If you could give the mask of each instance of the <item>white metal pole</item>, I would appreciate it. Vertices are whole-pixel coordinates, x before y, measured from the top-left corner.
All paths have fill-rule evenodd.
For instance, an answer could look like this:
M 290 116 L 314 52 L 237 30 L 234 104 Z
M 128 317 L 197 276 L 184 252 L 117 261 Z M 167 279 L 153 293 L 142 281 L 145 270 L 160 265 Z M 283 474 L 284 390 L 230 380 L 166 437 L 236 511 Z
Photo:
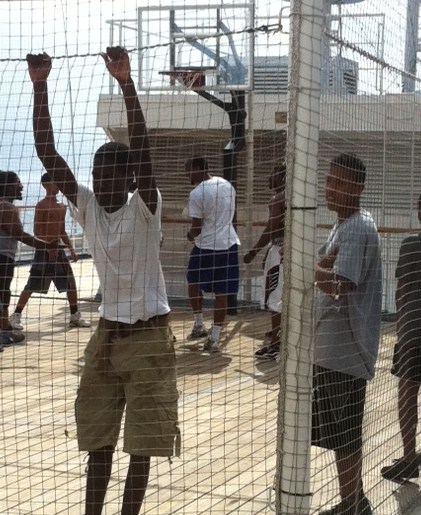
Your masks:
M 319 131 L 323 9 L 323 3 L 319 0 L 293 0 L 291 8 L 290 25 L 288 125 L 286 158 L 287 168 L 287 190 L 286 245 L 284 257 L 284 279 L 282 337 L 278 423 L 277 465 L 276 488 L 277 494 L 276 509 L 277 515 L 305 515 L 309 513 L 311 504 L 310 479 L 312 370 L 313 302 L 316 228 L 318 150 Z
M 247 248 L 251 248 L 253 241 L 253 230 L 252 226 L 253 220 L 253 209 L 249 208 L 253 205 L 254 177 L 254 123 L 253 119 L 254 97 L 254 72 L 255 50 L 255 35 L 252 31 L 249 37 L 248 77 L 247 108 L 247 138 L 246 142 L 247 146 L 247 160 L 246 191 L 245 195 L 246 205 L 245 217 L 246 225 L 245 236 Z M 244 299 L 249 302 L 252 300 L 252 279 L 250 269 L 251 268 L 247 267 L 244 285 Z M 250 28 L 254 28 L 255 24 L 255 5 L 253 1 L 249 8 L 249 24 Z
M 420 5 L 420 0 L 408 0 L 407 5 L 405 45 L 405 72 L 409 73 L 414 76 L 416 76 L 417 68 L 417 57 L 419 17 Z M 415 80 L 411 77 L 409 77 L 405 74 L 403 74 L 402 81 L 402 89 L 404 93 L 414 92 L 415 88 Z

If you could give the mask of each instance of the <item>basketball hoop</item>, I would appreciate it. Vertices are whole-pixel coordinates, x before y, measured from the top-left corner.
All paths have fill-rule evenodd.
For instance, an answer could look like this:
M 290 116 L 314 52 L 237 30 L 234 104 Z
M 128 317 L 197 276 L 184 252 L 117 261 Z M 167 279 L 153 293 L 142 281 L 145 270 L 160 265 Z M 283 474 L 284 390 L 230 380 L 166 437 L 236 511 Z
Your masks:
M 178 69 L 158 72 L 162 75 L 166 75 L 184 85 L 187 90 L 199 90 L 203 89 L 206 85 L 206 75 L 210 69 L 204 68 L 200 68 L 196 69 Z M 214 71 L 214 68 L 211 70 Z

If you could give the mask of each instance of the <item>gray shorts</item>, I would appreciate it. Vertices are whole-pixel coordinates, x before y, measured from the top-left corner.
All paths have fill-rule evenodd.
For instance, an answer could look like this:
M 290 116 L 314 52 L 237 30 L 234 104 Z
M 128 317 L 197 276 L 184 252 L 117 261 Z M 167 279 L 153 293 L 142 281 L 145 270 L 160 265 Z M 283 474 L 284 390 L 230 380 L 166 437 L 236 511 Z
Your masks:
M 68 259 L 63 249 L 59 249 L 53 252 L 44 250 L 36 250 L 34 256 L 33 262 L 30 271 L 28 281 L 24 289 L 31 292 L 44 293 L 48 292 L 51 282 L 53 282 L 59 292 L 61 293 L 76 289 L 76 283 L 72 269 Z

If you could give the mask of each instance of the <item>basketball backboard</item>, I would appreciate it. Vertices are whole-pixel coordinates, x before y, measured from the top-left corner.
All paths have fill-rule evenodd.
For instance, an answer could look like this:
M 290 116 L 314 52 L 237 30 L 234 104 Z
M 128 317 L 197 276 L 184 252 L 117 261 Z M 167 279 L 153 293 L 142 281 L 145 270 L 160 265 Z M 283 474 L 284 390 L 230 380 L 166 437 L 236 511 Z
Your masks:
M 176 80 L 172 74 L 161 74 L 162 71 L 171 71 L 183 69 L 197 69 L 212 70 L 212 73 L 206 73 L 206 80 L 203 87 L 210 90 L 247 89 L 249 82 L 249 70 L 250 40 L 253 36 L 247 29 L 254 26 L 254 13 L 253 4 L 245 3 L 236 4 L 202 4 L 176 6 L 138 7 L 139 86 L 139 90 L 164 90 L 183 89 L 183 84 Z

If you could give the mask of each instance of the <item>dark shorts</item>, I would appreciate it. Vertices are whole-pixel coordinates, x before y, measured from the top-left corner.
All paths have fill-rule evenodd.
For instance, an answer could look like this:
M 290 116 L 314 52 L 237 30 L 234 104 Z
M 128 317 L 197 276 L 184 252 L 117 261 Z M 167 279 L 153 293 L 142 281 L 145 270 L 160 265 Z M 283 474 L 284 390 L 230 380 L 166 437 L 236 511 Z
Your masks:
M 397 341 L 394 348 L 393 362 L 391 372 L 399 378 L 412 381 L 421 384 L 421 308 L 418 292 L 414 298 L 407 296 L 404 306 L 398 310 L 397 329 Z
M 85 365 L 82 375 L 75 407 L 79 450 L 84 451 L 93 451 L 107 446 L 116 447 L 124 411 L 125 415 L 123 450 L 129 454 L 141 456 L 167 456 L 180 455 L 180 437 L 177 413 L 178 392 L 176 382 L 176 367 L 172 333 L 168 325 L 168 314 L 131 325 L 108 321 L 101 318 L 98 327 L 88 343 L 85 353 Z
M 315 365 L 314 370 L 313 384 L 312 425 L 312 444 L 323 448 L 351 453 L 360 451 L 362 447 L 362 425 L 364 412 L 366 387 L 367 381 L 341 372 L 326 369 Z
M 188 265 L 187 280 L 189 284 L 198 284 L 202 291 L 218 294 L 237 294 L 239 287 L 239 270 L 238 249 L 238 245 L 234 245 L 227 250 L 217 251 L 202 249 L 194 246 L 191 253 Z
M 0 255 L 0 308 L 3 312 L 5 310 L 9 307 L 11 296 L 11 282 L 13 278 L 14 272 L 15 263 L 13 259 L 4 255 Z
M 51 282 L 53 282 L 57 290 L 61 293 L 76 289 L 76 284 L 73 272 L 68 259 L 63 249 L 59 249 L 53 256 L 48 251 L 40 250 L 36 250 L 34 256 L 33 263 L 30 270 L 28 281 L 24 289 L 31 292 L 44 293 L 48 292 Z

